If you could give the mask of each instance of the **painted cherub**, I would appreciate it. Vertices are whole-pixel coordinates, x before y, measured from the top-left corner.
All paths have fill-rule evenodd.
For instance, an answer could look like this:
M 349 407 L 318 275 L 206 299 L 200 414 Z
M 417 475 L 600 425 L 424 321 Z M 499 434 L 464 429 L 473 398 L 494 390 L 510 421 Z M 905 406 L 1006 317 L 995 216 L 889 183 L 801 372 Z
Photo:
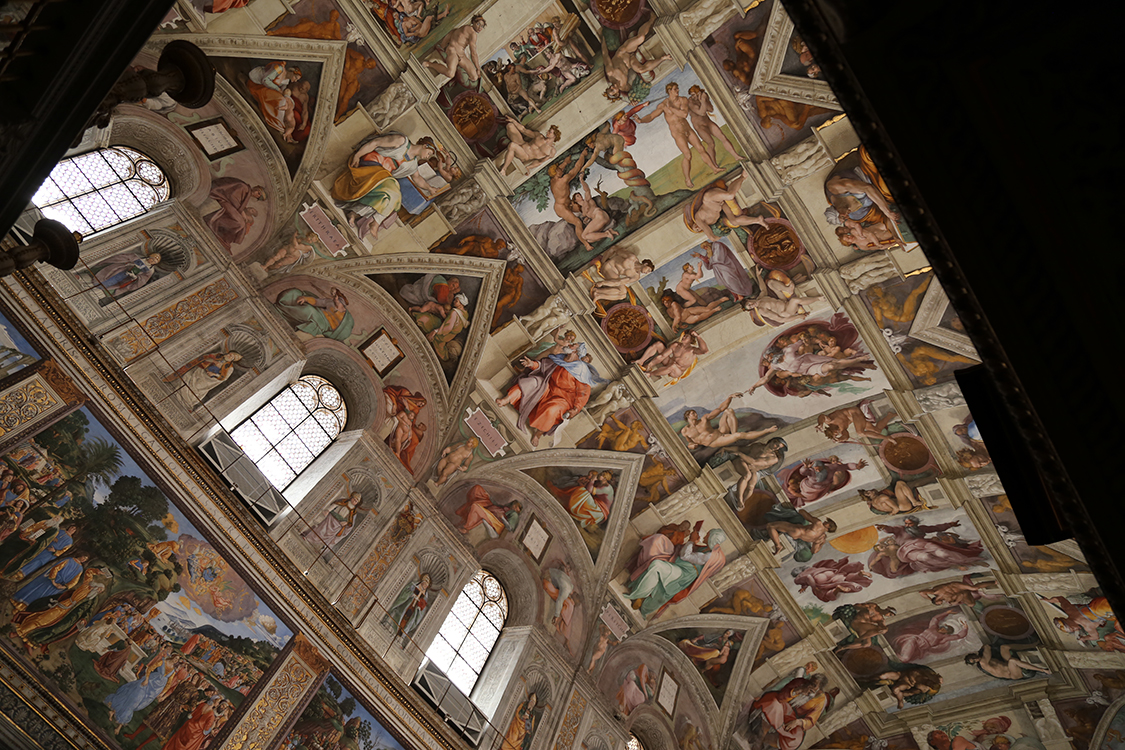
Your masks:
M 289 242 L 282 245 L 262 266 L 263 271 L 288 270 L 310 258 L 314 251 L 314 247 L 310 243 L 303 241 L 298 232 L 294 232 Z
M 445 484 L 456 472 L 466 472 L 471 465 L 475 449 L 479 446 L 480 440 L 475 436 L 466 441 L 445 447 L 436 468 L 437 474 L 435 482 L 439 486 Z

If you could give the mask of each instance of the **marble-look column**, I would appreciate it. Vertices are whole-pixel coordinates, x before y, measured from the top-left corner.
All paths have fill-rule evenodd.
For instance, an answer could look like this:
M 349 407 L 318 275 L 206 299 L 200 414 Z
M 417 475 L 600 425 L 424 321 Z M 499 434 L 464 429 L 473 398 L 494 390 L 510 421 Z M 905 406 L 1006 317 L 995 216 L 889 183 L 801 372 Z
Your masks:
M 1047 698 L 1038 699 L 1034 704 L 1038 710 L 1034 712 L 1029 704 L 1029 713 L 1034 717 L 1037 713 L 1042 715 L 1038 718 L 1034 718 L 1033 722 L 1040 740 L 1047 750 L 1071 750 L 1072 746 L 1053 705 Z

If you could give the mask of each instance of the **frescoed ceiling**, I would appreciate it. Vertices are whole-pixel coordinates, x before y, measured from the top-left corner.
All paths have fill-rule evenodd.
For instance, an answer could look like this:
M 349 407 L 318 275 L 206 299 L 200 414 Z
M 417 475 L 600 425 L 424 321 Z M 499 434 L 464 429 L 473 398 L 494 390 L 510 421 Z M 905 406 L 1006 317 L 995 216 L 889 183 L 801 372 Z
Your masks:
M 1061 747 L 1068 735 L 1083 750 L 1120 688 L 1124 642 L 1076 543 L 1029 546 L 954 375 L 979 359 L 916 239 L 780 2 L 513 0 L 181 0 L 135 63 L 151 66 L 168 40 L 189 39 L 207 53 L 218 75 L 215 100 L 201 111 L 155 100 L 119 108 L 105 142 L 146 150 L 172 175 L 173 199 L 136 222 L 86 240 L 76 272 L 45 269 L 42 280 L 191 447 L 235 427 L 283 385 L 309 372 L 337 383 L 348 406 L 347 434 L 276 507 L 253 532 L 297 569 L 389 670 L 409 682 L 463 583 L 482 565 L 500 577 L 537 640 L 519 687 L 493 697 L 491 721 L 502 735 L 532 692 L 554 698 L 522 747 L 620 747 L 631 731 L 650 749 L 733 750 L 828 748 Z M 403 638 L 384 624 L 421 574 L 440 582 Z M 159 240 L 167 250 L 143 283 L 114 286 L 115 273 Z M 241 357 L 207 376 L 200 355 Z M 312 705 L 330 713 L 341 704 L 339 687 Z M 572 695 L 601 704 L 582 713 Z

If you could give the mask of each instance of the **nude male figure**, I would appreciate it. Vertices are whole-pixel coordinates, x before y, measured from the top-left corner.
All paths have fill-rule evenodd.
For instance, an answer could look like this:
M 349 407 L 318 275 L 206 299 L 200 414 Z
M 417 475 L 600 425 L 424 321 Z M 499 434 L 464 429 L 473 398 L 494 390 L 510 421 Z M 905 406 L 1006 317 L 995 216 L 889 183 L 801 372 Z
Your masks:
M 910 292 L 900 305 L 893 295 L 877 285 L 867 290 L 866 294 L 871 302 L 876 323 L 882 327 L 889 327 L 894 323 L 908 324 L 914 320 L 918 308 L 933 277 L 929 276 L 918 287 Z
M 423 65 L 439 75 L 450 79 L 454 77 L 458 66 L 463 70 L 471 81 L 479 80 L 481 73 L 477 49 L 477 37 L 487 24 L 481 15 L 472 16 L 470 23 L 450 31 L 435 49 L 445 51 L 446 57 L 445 61 L 423 60 Z
M 740 440 L 751 441 L 770 433 L 775 432 L 778 428 L 774 425 L 762 430 L 752 431 L 738 431 L 737 417 L 731 407 L 732 399 L 742 396 L 741 392 L 730 395 L 716 408 L 702 417 L 694 410 L 687 410 L 684 415 L 687 425 L 681 429 L 681 433 L 688 443 L 688 449 L 694 449 L 700 446 L 719 448 L 729 446 Z M 711 420 L 717 418 L 719 423 L 717 429 L 711 425 Z
M 882 431 L 892 422 L 899 419 L 897 413 L 893 411 L 889 412 L 877 422 L 870 421 L 865 413 L 857 406 L 849 406 L 818 416 L 816 429 L 835 442 L 841 443 L 850 441 L 849 427 L 854 429 L 857 437 L 864 436 L 877 441 L 888 440 L 894 443 L 897 439 L 894 434 L 884 435 Z
M 710 113 L 714 111 L 714 106 L 707 93 L 697 85 L 692 85 L 689 89 L 688 106 L 690 113 L 690 122 L 710 156 L 717 161 L 717 154 L 715 142 L 717 139 L 729 153 L 740 159 L 744 158 L 721 130 L 720 126 L 711 119 Z
M 775 327 L 799 321 L 807 317 L 810 311 L 809 306 L 822 297 L 818 296 L 795 296 L 796 287 L 791 283 L 785 287 L 777 280 L 764 281 L 759 267 L 755 265 L 753 267 L 760 291 L 756 298 L 744 298 L 739 303 L 742 309 L 752 315 L 757 314 L 755 322 L 760 324 L 764 322 Z M 780 298 L 770 297 L 770 290 L 777 294 L 779 287 L 790 292 L 779 294 Z
M 660 303 L 666 310 L 672 321 L 674 332 L 693 326 L 711 317 L 721 311 L 723 303 L 730 300 L 730 296 L 725 296 L 706 305 L 685 306 L 679 302 L 672 290 L 665 290 L 660 299 Z
M 591 655 L 590 661 L 586 670 L 588 674 L 592 674 L 598 663 L 604 656 L 608 648 L 609 642 L 612 634 L 603 623 L 600 627 L 600 631 L 598 639 Z
M 555 212 L 558 217 L 572 226 L 577 237 L 587 250 L 592 250 L 592 246 L 583 237 L 584 225 L 580 218 L 573 212 L 569 187 L 570 183 L 584 168 L 587 155 L 584 151 L 582 157 L 572 162 L 567 158 L 548 167 L 549 189 L 554 200 L 553 207 Z
M 1017 650 L 1024 650 L 1037 647 L 1037 644 L 1025 644 L 1021 646 L 1014 644 L 1004 644 L 999 647 L 999 658 L 996 657 L 989 643 L 981 647 L 980 651 L 968 654 L 965 658 L 965 663 L 975 665 L 987 673 L 1000 679 L 1017 680 L 1024 679 L 1023 670 L 1050 674 L 1050 669 L 1029 663 L 1015 656 L 1013 652 Z
M 721 66 L 737 80 L 747 86 L 751 86 L 754 69 L 758 55 L 758 44 L 753 43 L 764 31 L 768 19 L 756 30 L 747 30 L 736 32 L 733 37 L 735 58 L 724 60 Z
M 519 66 L 511 62 L 498 71 L 505 85 L 508 101 L 513 104 L 520 99 L 526 101 L 531 112 L 537 113 L 541 111 L 535 101 L 523 87 Z
M 710 352 L 705 342 L 695 331 L 685 331 L 678 339 L 667 345 L 660 341 L 655 342 L 646 349 L 638 363 L 654 380 L 664 376 L 675 378 L 681 378 L 700 356 Z
M 555 145 L 561 137 L 561 132 L 556 125 L 551 125 L 546 134 L 529 129 L 515 119 L 508 117 L 506 121 L 506 130 L 509 140 L 501 173 L 505 174 L 509 171 L 514 158 L 518 158 L 527 172 L 535 169 L 555 156 Z
M 844 219 L 842 226 L 836 226 L 835 233 L 840 243 L 846 246 L 853 246 L 861 250 L 873 250 L 901 246 L 897 235 L 886 227 L 886 222 L 882 222 L 865 227 L 860 223 L 850 219 Z
M 661 459 L 654 457 L 652 466 L 642 471 L 638 481 L 638 485 L 640 489 L 648 490 L 648 495 L 642 497 L 640 492 L 636 493 L 638 497 L 645 502 L 652 503 L 656 502 L 660 496 L 658 490 L 663 489 L 665 495 L 671 494 L 669 479 L 678 476 L 675 468 L 664 463 Z
M 274 255 L 262 264 L 262 269 L 266 271 L 277 270 L 286 266 L 295 266 L 312 254 L 314 249 L 311 244 L 304 242 L 295 231 L 289 242 L 280 247 Z
M 927 505 L 907 483 L 899 480 L 890 488 L 879 491 L 859 489 L 859 494 L 872 510 L 884 515 L 897 515 L 903 513 L 909 513 L 919 509 L 928 509 Z
M 463 472 L 467 471 L 472 460 L 474 450 L 479 444 L 479 438 L 473 437 L 468 440 L 445 448 L 442 452 L 437 468 L 436 485 L 444 485 L 457 471 Z
M 606 253 L 601 262 L 597 266 L 597 271 L 602 277 L 602 281 L 596 281 L 589 291 L 589 297 L 595 301 L 619 299 L 624 296 L 624 290 L 641 280 L 642 276 L 656 270 L 656 266 L 648 259 L 642 260 L 631 250 L 619 250 L 615 248 Z
M 929 693 L 934 694 L 939 690 L 942 679 L 940 673 L 925 672 L 921 667 L 907 666 L 898 671 L 889 671 L 881 673 L 877 676 L 881 684 L 887 685 L 896 700 L 899 709 L 904 708 L 906 699 L 912 696 Z
M 977 584 L 973 583 L 968 575 L 960 581 L 954 581 L 936 585 L 931 588 L 918 591 L 922 596 L 930 600 L 932 604 L 963 605 L 972 606 L 979 598 L 994 598 L 981 592 L 987 588 L 996 588 L 997 584 L 993 581 Z
M 727 451 L 733 454 L 736 465 L 742 475 L 738 485 L 738 503 L 735 510 L 740 511 L 744 509 L 745 503 L 759 479 L 759 472 L 776 467 L 780 462 L 784 451 L 788 445 L 780 438 L 774 438 L 763 444 L 759 443 L 750 446 L 744 451 L 728 447 Z
M 634 73 L 643 77 L 651 73 L 662 61 L 671 59 L 671 55 L 666 54 L 657 59 L 647 60 L 638 51 L 651 31 L 656 19 L 655 14 L 651 16 L 639 30 L 637 35 L 628 39 L 612 54 L 609 51 L 603 35 L 598 35 L 601 41 L 603 65 L 606 79 L 609 84 L 605 91 L 605 96 L 611 100 L 616 100 L 628 93 L 631 87 L 630 73 Z
M 672 137 L 683 156 L 681 163 L 684 180 L 688 188 L 695 187 L 690 175 L 692 162 L 691 147 L 694 147 L 711 170 L 719 172 L 720 168 L 704 147 L 700 139 L 688 122 L 690 111 L 688 107 L 688 99 L 679 95 L 679 85 L 673 82 L 666 85 L 667 98 L 662 101 L 648 114 L 636 118 L 638 123 L 649 123 L 658 116 L 663 115 Z
M 645 441 L 645 434 L 643 422 L 636 420 L 627 425 L 620 421 L 616 415 L 611 415 L 611 419 L 619 428 L 606 438 L 612 438 L 611 448 L 617 452 L 626 452 L 639 445 Z M 599 438 L 598 450 L 602 449 L 605 439 Z
M 855 634 L 857 640 L 846 646 L 842 646 L 840 650 L 870 647 L 875 637 L 886 633 L 888 629 L 885 619 L 888 616 L 897 616 L 897 610 L 893 607 L 884 608 L 873 602 L 866 602 L 854 605 L 856 612 L 848 624 L 849 629 Z
M 766 526 L 773 544 L 773 552 L 780 555 L 781 549 L 779 534 L 785 534 L 794 540 L 802 540 L 808 542 L 814 555 L 820 550 L 827 541 L 827 535 L 836 531 L 837 526 L 831 518 L 822 521 L 803 509 L 799 509 L 798 513 L 810 523 L 806 525 L 798 525 L 788 522 L 769 522 Z
M 720 241 L 710 227 L 722 218 L 732 226 L 744 226 L 756 225 L 764 227 L 769 226 L 764 218 L 736 213 L 729 203 L 735 203 L 738 190 L 748 176 L 744 170 L 729 182 L 726 188 L 715 186 L 705 189 L 702 193 L 692 218 L 694 230 L 705 234 L 713 242 Z
M 603 239 L 615 237 L 619 234 L 612 226 L 612 219 L 593 197 L 589 186 L 583 178 L 579 175 L 579 182 L 584 194 L 575 193 L 572 199 L 572 209 L 576 208 L 587 221 L 582 231 L 580 239 L 587 243 L 591 243 Z
M 623 297 L 626 289 L 645 275 L 654 271 L 654 265 L 650 259 L 641 260 L 634 252 L 623 250 L 619 251 L 611 251 L 598 267 L 598 271 L 603 281 L 596 282 L 590 290 L 591 298 L 594 302 L 619 299 Z

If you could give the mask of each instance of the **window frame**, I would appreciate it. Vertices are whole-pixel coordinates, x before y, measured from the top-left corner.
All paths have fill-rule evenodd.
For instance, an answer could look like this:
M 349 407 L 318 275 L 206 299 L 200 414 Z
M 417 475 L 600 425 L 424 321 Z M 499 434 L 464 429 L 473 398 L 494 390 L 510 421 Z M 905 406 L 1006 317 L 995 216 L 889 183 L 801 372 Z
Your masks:
M 507 591 L 500 579 L 488 570 L 481 569 L 470 578 L 462 588 L 445 618 L 426 650 L 426 658 L 448 678 L 451 684 L 467 698 L 471 696 L 484 673 L 507 624 L 510 608 Z M 470 637 L 487 652 L 478 670 L 462 655 L 462 651 L 469 642 Z M 459 659 L 474 676 L 471 682 L 464 687 L 458 681 L 458 675 L 451 673 L 451 667 L 457 664 Z M 457 612 L 458 606 L 463 598 L 476 608 L 471 623 L 466 624 Z M 478 622 L 483 622 L 485 626 L 495 630 L 495 636 L 490 644 L 486 644 L 478 637 L 476 627 Z M 447 650 L 452 650 L 452 655 L 444 664 L 435 657 L 435 646 L 440 650 L 440 643 L 444 643 Z M 501 621 L 498 625 L 485 611 L 488 604 L 496 604 L 500 610 Z M 461 629 L 465 632 L 456 647 L 447 636 L 447 625 L 449 631 Z M 473 586 L 480 587 L 481 601 L 476 603 L 469 592 Z M 488 591 L 489 582 L 494 582 L 499 595 L 490 595 Z
M 169 175 L 154 159 L 138 149 L 123 144 L 98 148 L 68 157 L 58 162 L 33 196 L 31 202 L 45 217 L 60 221 L 70 229 L 79 232 L 84 238 L 113 228 L 144 215 L 172 197 Z M 135 206 L 126 205 L 131 199 Z M 111 215 L 114 220 L 105 222 Z M 94 156 L 101 156 L 100 163 Z M 112 159 L 106 154 L 115 154 Z
M 284 493 L 318 458 L 324 454 L 346 429 L 347 421 L 347 407 L 343 396 L 335 385 L 323 376 L 309 374 L 300 376 L 294 383 L 288 383 L 265 403 L 229 431 L 230 436 L 259 470 L 274 489 Z M 269 446 L 255 458 L 247 444 L 238 435 L 248 423 Z M 280 447 L 292 438 L 310 455 L 298 469 L 282 452 Z M 327 441 L 314 451 L 298 430 L 310 423 L 320 428 Z M 273 454 L 292 475 L 280 487 L 274 480 L 269 466 L 263 466 L 263 462 Z M 275 404 L 280 398 L 294 401 L 306 410 L 295 425 Z M 274 438 L 263 428 L 267 418 L 255 419 L 270 409 L 275 412 L 280 424 L 288 427 L 283 433 L 273 430 Z M 300 384 L 313 388 L 317 402 L 312 407 L 303 399 L 297 389 Z M 336 419 L 335 434 L 331 433 L 317 416 L 318 412 L 325 412 Z M 321 393 L 326 389 L 330 389 L 338 403 L 335 407 Z M 314 437 L 319 435 L 310 429 Z

